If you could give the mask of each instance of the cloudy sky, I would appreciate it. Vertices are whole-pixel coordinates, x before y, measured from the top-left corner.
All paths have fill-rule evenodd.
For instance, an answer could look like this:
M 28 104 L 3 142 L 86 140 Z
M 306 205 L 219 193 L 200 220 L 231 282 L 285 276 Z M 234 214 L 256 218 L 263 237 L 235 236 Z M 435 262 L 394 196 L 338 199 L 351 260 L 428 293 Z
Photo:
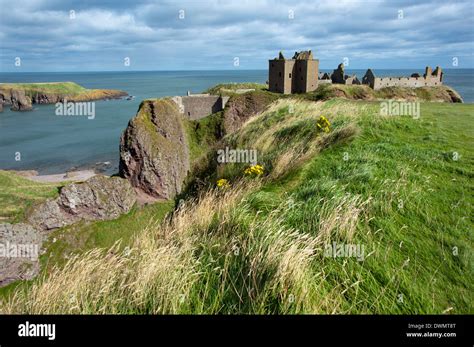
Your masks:
M 109 0 L 90 1 L 84 0 L 0 0 L 0 72 L 26 71 L 175 70 L 228 69 L 267 69 L 268 59 L 276 56 L 281 49 L 289 57 L 295 50 L 312 49 L 320 60 L 320 68 L 333 68 L 346 57 L 350 68 L 422 68 L 426 65 L 440 65 L 445 68 L 453 67 L 453 62 L 458 62 L 457 68 L 474 68 L 474 0 L 449 1 L 381 0 L 303 0 L 299 1 L 273 0 L 241 0 L 231 1 L 217 0 L 183 1 L 177 0 L 137 1 Z M 16 66 L 17 58 L 21 59 L 21 66 Z

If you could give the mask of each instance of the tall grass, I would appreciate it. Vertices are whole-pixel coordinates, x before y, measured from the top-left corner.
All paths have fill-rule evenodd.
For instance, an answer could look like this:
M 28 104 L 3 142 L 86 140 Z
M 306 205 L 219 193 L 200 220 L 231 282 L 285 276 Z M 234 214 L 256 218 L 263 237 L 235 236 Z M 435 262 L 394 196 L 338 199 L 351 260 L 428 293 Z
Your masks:
M 257 190 L 259 184 L 255 182 L 241 182 L 224 191 L 211 190 L 194 200 L 183 203 L 166 222 L 160 225 L 150 225 L 140 233 L 131 247 L 121 251 L 119 245 L 107 249 L 96 249 L 70 259 L 64 267 L 57 267 L 39 282 L 26 290 L 17 292 L 1 306 L 3 313 L 224 313 L 281 313 L 326 312 L 334 309 L 337 288 L 328 292 L 324 288 L 324 269 L 315 267 L 314 263 L 321 257 L 325 238 L 342 237 L 351 239 L 353 230 L 342 236 L 346 224 L 357 221 L 358 215 L 349 207 L 358 201 L 348 202 L 344 197 L 335 203 L 340 210 L 344 210 L 345 218 L 335 218 L 331 213 L 335 205 L 323 208 L 320 223 L 323 238 L 286 227 L 284 221 L 287 216 L 287 205 L 281 205 L 265 218 L 252 214 L 246 196 L 247 192 Z
M 472 256 L 472 236 L 467 232 L 473 224 L 466 213 L 472 210 L 472 198 L 464 193 L 465 188 L 472 187 L 473 159 L 472 146 L 462 147 L 471 141 L 465 131 L 470 123 L 469 109 L 463 106 L 455 109 L 440 105 L 423 105 L 421 121 L 403 117 L 381 119 L 376 115 L 374 105 L 342 102 L 313 103 L 286 99 L 247 123 L 241 131 L 225 140 L 237 146 L 256 146 L 266 171 L 265 178 L 243 179 L 241 166 L 235 165 L 219 172 L 231 181 L 230 187 L 219 189 L 210 188 L 194 198 L 185 200 L 164 223 L 151 223 L 139 232 L 129 248 L 116 245 L 110 249 L 95 249 L 69 260 L 64 267 L 57 267 L 27 289 L 18 290 L 0 304 L 2 313 L 229 313 L 285 314 L 293 313 L 470 313 L 473 307 Z M 333 244 L 360 244 L 366 248 L 363 259 L 326 256 L 326 246 Z M 315 130 L 315 119 L 324 114 L 333 124 L 329 135 Z M 461 161 L 453 162 L 447 154 L 456 147 L 462 155 Z M 457 123 L 453 123 L 452 110 L 458 110 Z M 452 252 L 453 246 L 459 248 L 458 256 Z

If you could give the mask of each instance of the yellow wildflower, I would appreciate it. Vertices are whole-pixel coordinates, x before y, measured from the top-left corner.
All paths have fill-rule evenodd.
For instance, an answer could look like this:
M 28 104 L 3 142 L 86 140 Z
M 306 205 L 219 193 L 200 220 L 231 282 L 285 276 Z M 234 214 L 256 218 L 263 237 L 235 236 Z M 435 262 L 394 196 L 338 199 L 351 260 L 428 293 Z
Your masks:
M 318 129 L 319 129 L 327 133 L 330 132 L 330 128 L 331 124 L 327 118 L 323 116 L 320 116 L 319 120 L 317 121 L 317 125 Z
M 224 188 L 230 186 L 229 181 L 228 183 L 227 179 L 218 179 L 216 183 L 217 187 L 222 188 Z
M 247 175 L 254 176 L 259 176 L 263 174 L 264 172 L 264 168 L 262 165 L 256 164 L 257 165 L 253 165 L 245 169 L 244 173 Z

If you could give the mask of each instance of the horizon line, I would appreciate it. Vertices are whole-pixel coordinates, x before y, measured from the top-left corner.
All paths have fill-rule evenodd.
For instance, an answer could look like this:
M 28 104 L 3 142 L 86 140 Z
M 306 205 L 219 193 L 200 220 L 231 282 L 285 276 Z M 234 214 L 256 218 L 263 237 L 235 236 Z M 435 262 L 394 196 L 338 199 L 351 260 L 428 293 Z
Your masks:
M 215 71 L 217 72 L 224 71 L 228 72 L 233 71 L 268 71 L 268 69 L 242 69 L 239 68 L 235 69 L 214 69 L 210 70 L 204 69 L 182 70 L 95 70 L 73 71 L 0 71 L 0 73 L 8 74 L 29 73 L 123 73 L 146 72 L 211 72 Z M 426 67 L 420 68 L 415 67 L 399 68 L 352 68 L 348 67 L 347 70 L 365 70 L 369 69 L 374 70 L 407 70 L 411 69 L 418 70 L 422 70 Z M 452 68 L 441 68 L 444 70 L 473 70 L 474 67 L 458 67 Z M 333 68 L 320 68 L 320 70 L 333 70 Z

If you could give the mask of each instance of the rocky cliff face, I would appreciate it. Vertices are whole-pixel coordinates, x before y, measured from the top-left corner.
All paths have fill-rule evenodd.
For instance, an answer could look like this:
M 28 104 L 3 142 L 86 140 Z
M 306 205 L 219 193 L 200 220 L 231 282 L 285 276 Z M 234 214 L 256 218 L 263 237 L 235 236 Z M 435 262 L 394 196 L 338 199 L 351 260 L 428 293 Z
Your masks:
M 39 230 L 48 231 L 75 223 L 81 220 L 103 220 L 114 219 L 127 212 L 131 209 L 136 201 L 136 195 L 134 190 L 128 181 L 118 177 L 95 176 L 82 183 L 76 183 L 68 185 L 61 189 L 59 197 L 53 200 L 48 200 L 38 206 L 34 207 L 32 211 L 27 218 L 28 222 Z
M 225 134 L 229 134 L 238 130 L 245 121 L 264 110 L 268 105 L 279 97 L 268 93 L 257 91 L 238 95 L 232 96 L 225 106 L 224 114 L 223 127 Z
M 120 145 L 120 163 L 119 168 L 120 176 L 128 179 L 135 188 L 154 198 L 171 199 L 183 189 L 183 185 L 190 168 L 189 152 L 184 122 L 175 103 L 168 99 L 159 99 L 157 100 L 147 100 L 143 101 L 136 116 L 130 121 L 121 138 Z
M 11 105 L 11 110 L 16 111 L 28 111 L 32 109 L 32 103 L 30 98 L 26 96 L 25 92 L 22 90 L 16 90 L 11 89 L 5 90 L 0 91 L 0 104 L 2 104 L 1 111 L 3 111 L 3 104 L 7 105 Z
M 34 278 L 39 272 L 40 267 L 38 258 L 40 253 L 43 240 L 42 234 L 31 226 L 23 223 L 17 224 L 2 223 L 0 226 L 0 287 L 7 285 L 12 282 L 18 280 L 28 280 Z

